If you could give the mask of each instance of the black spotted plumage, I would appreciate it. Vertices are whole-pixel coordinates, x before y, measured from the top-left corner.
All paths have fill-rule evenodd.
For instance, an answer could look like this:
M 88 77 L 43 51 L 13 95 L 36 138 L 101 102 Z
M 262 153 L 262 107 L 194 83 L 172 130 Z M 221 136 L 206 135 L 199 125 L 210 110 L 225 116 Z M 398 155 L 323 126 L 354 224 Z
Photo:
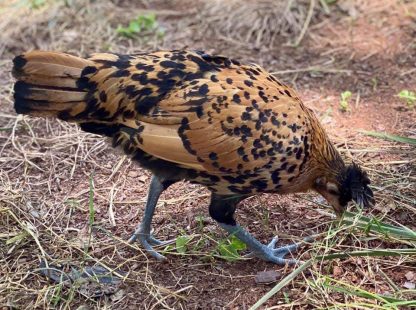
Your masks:
M 14 89 L 15 110 L 19 113 L 41 116 L 51 116 L 78 123 L 83 130 L 112 138 L 114 147 L 120 148 L 143 167 L 152 171 L 157 178 L 154 187 L 161 191 L 174 182 L 185 179 L 205 186 L 213 193 L 211 205 L 214 218 L 221 218 L 235 224 L 233 217 L 235 203 L 248 196 L 264 192 L 284 194 L 312 189 L 320 193 L 341 213 L 347 202 L 353 200 L 365 207 L 373 202 L 368 176 L 357 166 L 345 164 L 312 111 L 305 106 L 293 90 L 255 64 L 244 64 L 223 56 L 210 55 L 200 51 L 160 51 L 130 55 L 123 55 L 111 53 L 97 53 L 86 59 L 56 52 L 34 51 L 15 57 L 13 73 L 17 80 Z M 218 202 L 222 199 L 228 199 L 227 208 L 220 208 Z

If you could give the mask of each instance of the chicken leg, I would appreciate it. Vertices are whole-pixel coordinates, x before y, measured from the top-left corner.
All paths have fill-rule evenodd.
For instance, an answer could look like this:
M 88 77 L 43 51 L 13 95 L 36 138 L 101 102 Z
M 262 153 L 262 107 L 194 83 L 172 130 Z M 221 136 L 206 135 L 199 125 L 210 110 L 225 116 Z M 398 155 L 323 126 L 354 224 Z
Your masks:
M 245 198 L 244 196 L 236 197 L 229 197 L 212 194 L 210 209 L 210 215 L 218 222 L 221 227 L 229 233 L 235 235 L 238 239 L 242 241 L 247 245 L 248 249 L 252 251 L 251 256 L 255 256 L 267 261 L 282 265 L 288 264 L 292 265 L 297 263 L 298 261 L 294 259 L 284 259 L 285 255 L 292 253 L 298 249 L 301 243 L 297 243 L 277 248 L 275 248 L 277 237 L 275 237 L 267 246 L 261 243 L 243 228 L 235 222 L 234 215 L 235 209 L 238 202 Z M 308 237 L 305 241 L 309 241 Z
M 249 233 L 245 229 L 238 225 L 230 225 L 219 223 L 222 228 L 231 234 L 236 236 L 239 240 L 243 241 L 252 252 L 249 256 L 254 256 L 262 259 L 266 261 L 272 262 L 281 265 L 287 264 L 292 265 L 299 262 L 295 259 L 285 259 L 284 257 L 288 254 L 290 254 L 297 250 L 302 243 L 302 242 L 292 244 L 276 248 L 274 248 L 279 238 L 274 237 L 271 242 L 267 245 L 265 245 L 260 242 Z
M 160 261 L 166 259 L 165 257 L 153 249 L 153 246 L 157 246 L 162 245 L 169 243 L 169 241 L 163 242 L 155 238 L 150 234 L 151 228 L 151 223 L 158 200 L 162 192 L 169 186 L 174 183 L 170 181 L 163 181 L 157 176 L 153 175 L 151 181 L 148 194 L 144 215 L 142 221 L 137 226 L 135 231 L 128 241 L 130 244 L 138 240 L 148 253 L 155 258 Z

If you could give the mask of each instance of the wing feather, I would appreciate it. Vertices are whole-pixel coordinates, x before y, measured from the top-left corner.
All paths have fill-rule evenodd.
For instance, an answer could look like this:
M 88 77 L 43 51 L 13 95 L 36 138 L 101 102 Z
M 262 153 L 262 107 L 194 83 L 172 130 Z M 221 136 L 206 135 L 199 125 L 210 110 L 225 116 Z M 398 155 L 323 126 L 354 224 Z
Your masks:
M 136 130 L 137 147 L 151 155 L 187 168 L 205 171 L 215 174 L 228 173 L 255 172 L 263 169 L 268 171 L 279 166 L 284 157 L 288 157 L 288 165 L 295 161 L 293 151 L 305 135 L 305 113 L 303 105 L 293 91 L 283 85 L 259 67 L 251 65 L 237 65 L 221 57 L 211 59 L 198 53 L 188 52 L 155 52 L 155 53 L 124 58 L 111 54 L 96 54 L 90 60 L 95 61 L 100 68 L 99 73 L 90 78 L 99 86 L 95 95 L 98 100 L 100 92 L 105 92 L 108 103 L 105 110 L 120 123 Z

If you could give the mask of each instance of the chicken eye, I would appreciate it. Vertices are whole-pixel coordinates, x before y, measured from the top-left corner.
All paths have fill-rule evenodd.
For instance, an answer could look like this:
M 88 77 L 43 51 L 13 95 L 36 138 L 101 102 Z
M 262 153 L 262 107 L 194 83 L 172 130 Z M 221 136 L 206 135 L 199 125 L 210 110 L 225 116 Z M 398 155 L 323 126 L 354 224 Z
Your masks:
M 339 195 L 339 192 L 333 189 L 329 189 L 328 192 L 329 193 L 333 195 Z

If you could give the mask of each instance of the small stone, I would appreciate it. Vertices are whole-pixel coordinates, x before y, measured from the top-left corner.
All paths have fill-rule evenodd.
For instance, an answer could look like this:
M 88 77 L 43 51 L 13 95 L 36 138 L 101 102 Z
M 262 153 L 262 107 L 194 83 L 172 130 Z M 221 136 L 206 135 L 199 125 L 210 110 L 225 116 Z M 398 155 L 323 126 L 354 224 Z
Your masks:
M 403 284 L 403 288 L 404 287 L 408 289 L 415 289 L 416 287 L 415 283 L 413 282 L 407 281 Z
M 410 271 L 406 273 L 405 276 L 408 281 L 411 281 L 415 279 L 416 281 L 415 275 L 413 271 Z
M 31 211 L 30 209 L 30 213 L 33 217 L 37 218 L 40 218 L 40 216 L 39 212 L 33 209 Z
M 125 295 L 125 291 L 122 289 L 120 289 L 110 296 L 110 299 L 113 301 L 117 301 L 122 299 Z
M 339 266 L 334 266 L 333 269 L 333 276 L 337 277 L 342 275 L 343 273 L 342 267 L 341 269 Z
M 138 176 L 139 175 L 137 171 L 131 170 L 133 171 L 129 171 L 128 174 L 129 177 L 133 177 L 134 178 Z
M 264 284 L 271 283 L 277 281 L 277 279 L 281 277 L 281 273 L 273 270 L 269 270 L 269 271 L 258 272 L 255 277 L 255 280 L 257 284 Z
M 147 181 L 148 177 L 145 175 L 143 175 L 139 177 L 136 179 L 140 182 L 145 183 Z

